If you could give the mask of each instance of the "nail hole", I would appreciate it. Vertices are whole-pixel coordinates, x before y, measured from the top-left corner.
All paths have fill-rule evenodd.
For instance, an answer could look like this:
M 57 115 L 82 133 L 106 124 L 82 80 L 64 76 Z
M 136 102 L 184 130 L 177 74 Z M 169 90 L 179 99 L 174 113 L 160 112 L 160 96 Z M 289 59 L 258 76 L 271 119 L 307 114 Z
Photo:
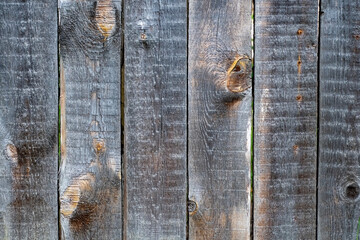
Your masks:
M 296 98 L 297 101 L 302 101 L 302 96 L 301 95 L 297 95 Z
M 297 32 L 297 35 L 302 35 L 303 34 L 303 30 L 301 29 L 300 28 Z

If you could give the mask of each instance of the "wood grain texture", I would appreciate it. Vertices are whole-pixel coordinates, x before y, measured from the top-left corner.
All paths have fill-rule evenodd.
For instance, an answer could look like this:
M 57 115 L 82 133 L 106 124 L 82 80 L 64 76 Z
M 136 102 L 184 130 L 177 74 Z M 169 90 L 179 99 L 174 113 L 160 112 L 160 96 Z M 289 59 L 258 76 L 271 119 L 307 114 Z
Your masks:
M 360 1 L 336 1 L 322 0 L 321 10 L 325 13 L 321 14 L 320 75 L 320 121 L 318 199 L 318 239 L 322 240 L 329 239 L 358 239 L 358 224 L 360 217 L 359 201 L 360 187 L 360 167 L 359 163 L 360 147 L 360 123 L 359 119 L 360 109 L 360 84 L 359 80 L 360 66 L 360 14 Z
M 125 3 L 125 135 L 125 155 L 126 183 L 124 209 L 126 215 L 124 220 L 125 228 L 124 232 L 125 238 L 130 240 L 141 239 L 153 239 L 166 240 L 185 239 L 186 235 L 186 89 L 187 57 L 186 53 L 187 39 L 187 27 L 186 0 L 134 0 Z
M 67 239 L 122 239 L 121 172 L 121 113 L 120 109 L 121 49 L 121 0 L 76 1 L 60 0 L 60 72 L 61 132 L 61 161 L 60 184 L 60 205 L 62 238 Z
M 250 171 L 251 120 L 252 116 L 251 55 L 252 22 L 251 17 L 251 8 L 252 2 L 247 0 L 240 1 L 234 0 L 221 1 L 215 0 L 204 1 L 200 0 L 189 0 L 189 103 L 189 160 L 189 199 L 194 206 L 189 206 L 189 239 L 250 239 L 250 192 L 251 188 Z
M 254 165 L 254 239 L 316 239 L 316 192 L 317 110 L 317 38 L 318 2 L 310 0 L 299 1 L 277 0 L 257 0 L 255 6 L 255 108 Z
M 57 239 L 58 233 L 57 178 L 58 163 L 57 142 L 58 95 L 57 52 L 57 1 L 53 0 L 44 1 L 40 0 L 21 1 L 17 0 L 0 1 L 0 144 L 0 239 Z

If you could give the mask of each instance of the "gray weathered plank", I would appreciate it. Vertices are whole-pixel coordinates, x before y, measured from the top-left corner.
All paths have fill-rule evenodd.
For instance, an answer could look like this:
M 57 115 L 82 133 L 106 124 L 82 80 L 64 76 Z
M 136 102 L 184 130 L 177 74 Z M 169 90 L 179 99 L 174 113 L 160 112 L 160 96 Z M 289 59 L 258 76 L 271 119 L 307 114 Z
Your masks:
M 61 133 L 60 206 L 62 235 L 66 239 L 122 239 L 121 177 L 121 113 L 120 109 L 121 49 L 121 0 L 77 1 L 60 0 L 60 73 Z
M 316 235 L 316 150 L 317 138 L 316 134 L 317 122 L 317 36 L 318 2 L 310 0 L 299 1 L 279 0 L 258 0 L 255 4 L 255 106 L 254 167 L 254 239 L 315 239 Z
M 189 239 L 250 239 L 250 193 L 251 187 L 250 172 L 251 120 L 252 113 L 251 56 L 252 52 L 251 48 L 252 28 L 251 11 L 252 1 L 248 0 L 239 1 L 235 0 L 222 1 L 212 0 L 207 1 L 199 0 L 189 0 L 189 7 L 189 133 L 189 201 Z
M 125 3 L 125 114 L 125 183 L 124 224 L 124 233 L 127 239 L 185 239 L 186 235 L 186 87 L 187 57 L 186 53 L 187 39 L 187 23 L 186 0 L 134 0 Z
M 58 100 L 57 47 L 57 0 L 31 0 L 27 1 L 13 0 L 0 1 L 0 144 L 0 239 L 57 239 L 58 231 L 57 176 L 58 154 L 57 150 Z
M 360 123 L 359 119 L 360 109 L 360 84 L 359 80 L 360 66 L 360 31 L 359 27 L 360 21 L 360 0 L 346 1 L 336 1 L 322 0 L 321 10 L 325 13 L 321 14 L 320 71 L 320 132 L 319 147 L 318 212 L 318 239 L 324 240 L 335 239 L 358 239 L 358 224 L 360 217 L 359 201 L 360 187 L 360 167 L 359 163 L 360 147 Z

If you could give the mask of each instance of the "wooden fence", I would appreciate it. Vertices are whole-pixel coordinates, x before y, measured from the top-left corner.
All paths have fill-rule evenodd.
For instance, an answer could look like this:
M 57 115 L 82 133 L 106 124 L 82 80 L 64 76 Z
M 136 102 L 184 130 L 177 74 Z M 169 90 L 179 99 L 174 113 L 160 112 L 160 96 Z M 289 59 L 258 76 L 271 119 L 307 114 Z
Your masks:
M 276 240 L 283 239 L 358 240 L 360 215 L 360 0 L 228 0 L 2 0 L 0 7 L 0 239 L 118 239 L 139 240 L 153 239 L 166 240 L 185 239 L 208 240 L 263 239 Z

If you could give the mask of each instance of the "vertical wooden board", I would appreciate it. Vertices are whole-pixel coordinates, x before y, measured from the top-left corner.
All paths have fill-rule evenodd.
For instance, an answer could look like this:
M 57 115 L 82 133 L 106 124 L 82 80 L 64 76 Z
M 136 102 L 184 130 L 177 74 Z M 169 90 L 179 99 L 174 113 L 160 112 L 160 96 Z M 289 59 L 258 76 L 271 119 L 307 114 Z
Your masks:
M 336 1 L 322 0 L 321 10 L 325 13 L 321 14 L 320 47 L 320 123 L 319 156 L 318 221 L 318 239 L 358 239 L 360 212 L 359 206 L 360 182 L 360 167 L 359 163 L 360 145 L 360 123 L 359 119 L 360 87 L 359 77 L 360 69 L 360 27 L 360 1 Z
M 60 206 L 62 236 L 66 239 L 122 239 L 121 167 L 121 119 L 120 102 L 121 56 L 121 0 L 76 1 L 60 0 L 60 73 L 61 133 Z
M 251 207 L 250 198 L 251 182 L 250 177 L 252 100 L 251 59 L 252 20 L 251 16 L 252 0 L 229 0 L 225 1 L 211 0 L 207 1 L 197 0 L 189 0 L 189 7 L 189 107 L 189 215 L 189 239 L 250 239 L 250 225 Z
M 185 239 L 186 235 L 186 115 L 187 29 L 186 0 L 134 0 L 125 3 L 125 114 L 125 153 L 126 183 L 124 208 L 125 216 L 124 222 L 125 228 L 124 232 L 126 239 L 155 239 L 164 240 Z
M 257 0 L 255 4 L 255 98 L 254 175 L 254 239 L 316 239 L 316 212 L 317 118 L 317 72 L 318 2 L 310 0 L 299 1 L 291 0 Z
M 57 41 L 57 1 L 53 0 L 44 1 L 40 0 L 21 1 L 17 0 L 0 1 L 0 144 L 0 239 L 57 239 L 58 233 L 57 179 L 58 161 L 57 142 L 58 130 L 58 104 Z

